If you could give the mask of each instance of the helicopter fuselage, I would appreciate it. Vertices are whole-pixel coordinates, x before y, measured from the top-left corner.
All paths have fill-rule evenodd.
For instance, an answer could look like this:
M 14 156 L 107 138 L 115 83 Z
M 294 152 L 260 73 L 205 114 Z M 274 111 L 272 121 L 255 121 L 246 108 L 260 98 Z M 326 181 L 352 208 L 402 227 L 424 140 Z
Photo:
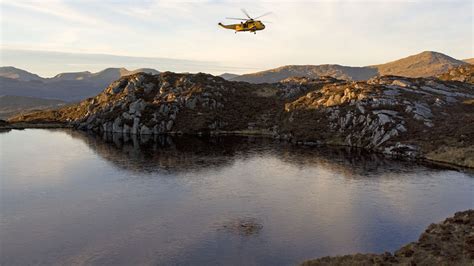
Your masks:
M 254 32 L 265 29 L 265 26 L 261 21 L 257 20 L 247 20 L 247 21 L 239 23 L 240 24 L 233 24 L 225 25 L 221 23 L 217 24 L 224 28 L 229 29 L 235 30 L 237 32 L 246 32 L 244 31 Z

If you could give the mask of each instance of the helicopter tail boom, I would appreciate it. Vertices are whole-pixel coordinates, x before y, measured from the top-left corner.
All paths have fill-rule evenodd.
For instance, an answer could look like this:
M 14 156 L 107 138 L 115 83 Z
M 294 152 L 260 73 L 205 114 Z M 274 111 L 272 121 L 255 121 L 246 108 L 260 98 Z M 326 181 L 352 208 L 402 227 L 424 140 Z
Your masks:
M 235 29 L 235 26 L 233 25 L 225 25 L 221 23 L 218 23 L 218 25 L 224 28 L 229 29 Z

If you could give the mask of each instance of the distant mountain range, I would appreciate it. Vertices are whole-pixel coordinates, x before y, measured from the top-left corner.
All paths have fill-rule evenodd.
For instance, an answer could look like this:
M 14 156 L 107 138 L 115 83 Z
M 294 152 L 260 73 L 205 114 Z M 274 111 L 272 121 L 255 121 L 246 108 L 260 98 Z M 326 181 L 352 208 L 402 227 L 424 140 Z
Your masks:
M 290 65 L 264 71 L 237 76 L 229 78 L 229 80 L 236 81 L 244 81 L 252 83 L 270 83 L 277 82 L 292 76 L 303 76 L 311 78 L 316 78 L 322 76 L 331 76 L 339 79 L 350 80 L 365 80 L 376 76 L 387 75 L 392 75 L 410 77 L 422 77 L 435 76 L 443 73 L 451 68 L 470 63 L 474 63 L 474 59 L 467 59 L 464 61 L 458 60 L 441 53 L 429 51 L 426 51 L 421 53 L 383 64 L 363 67 L 353 67 L 330 64 L 318 65 Z
M 87 71 L 81 72 L 61 73 L 51 78 L 43 78 L 35 74 L 13 67 L 0 67 L 0 95 L 8 95 L 57 99 L 65 101 L 77 101 L 88 97 L 95 96 L 111 83 L 121 77 L 133 74 L 139 72 L 144 72 L 152 74 L 160 73 L 157 70 L 144 68 L 131 71 L 124 68 L 108 68 L 96 73 L 92 73 Z

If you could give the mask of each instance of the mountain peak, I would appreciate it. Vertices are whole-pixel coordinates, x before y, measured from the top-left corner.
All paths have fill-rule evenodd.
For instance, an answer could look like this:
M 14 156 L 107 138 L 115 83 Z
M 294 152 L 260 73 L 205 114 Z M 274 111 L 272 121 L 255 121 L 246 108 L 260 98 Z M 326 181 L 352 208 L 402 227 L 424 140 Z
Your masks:
M 426 59 L 431 61 L 432 62 L 448 62 L 458 64 L 460 61 L 442 53 L 437 52 L 433 51 L 425 51 L 418 54 L 411 56 L 413 58 L 422 59 Z M 406 58 L 404 59 L 410 58 L 410 56 Z
M 37 75 L 21 69 L 16 68 L 12 66 L 3 66 L 5 67 L 0 67 L 0 77 L 2 77 L 16 80 L 21 81 L 31 81 L 42 80 L 42 78 L 41 77 Z
M 447 55 L 434 51 L 424 51 L 418 54 L 419 55 L 438 55 L 447 56 Z
M 412 55 L 399 59 L 383 64 L 378 65 L 378 66 L 390 64 L 395 63 L 418 63 L 416 62 L 427 60 L 433 63 L 434 62 L 442 62 L 457 64 L 463 64 L 463 62 L 454 58 L 451 57 L 445 54 L 433 51 L 423 51 L 423 52 L 416 54 Z
M 456 59 L 442 53 L 431 51 L 426 51 L 383 64 L 371 66 L 378 69 L 380 75 L 394 75 L 410 77 L 422 77 L 435 76 L 445 72 L 451 68 L 467 64 L 464 62 Z

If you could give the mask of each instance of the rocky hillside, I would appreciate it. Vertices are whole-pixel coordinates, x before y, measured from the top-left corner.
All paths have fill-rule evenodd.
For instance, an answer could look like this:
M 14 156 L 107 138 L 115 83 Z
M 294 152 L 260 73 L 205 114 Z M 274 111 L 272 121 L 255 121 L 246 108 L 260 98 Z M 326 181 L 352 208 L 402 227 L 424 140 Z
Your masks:
M 468 211 L 458 212 L 453 216 L 438 224 L 431 224 L 420 237 L 418 241 L 407 245 L 394 252 L 394 254 L 387 252 L 383 254 L 360 254 L 335 257 L 325 257 L 318 259 L 305 262 L 301 265 L 308 266 L 339 265 L 447 265 L 474 265 L 474 210 L 466 210 Z
M 132 71 L 122 68 L 108 68 L 96 73 L 92 73 L 87 71 L 81 72 L 61 73 L 51 78 L 43 78 L 35 74 L 19 69 L 12 67 L 1 67 L 0 70 L 0 95 L 8 95 L 28 97 L 59 99 L 65 101 L 77 101 L 82 100 L 88 97 L 94 96 L 101 92 L 107 85 L 121 77 L 134 74 L 139 72 L 143 72 L 153 74 L 158 74 L 159 72 L 153 69 L 139 69 Z
M 317 78 L 321 76 L 329 76 L 340 79 L 356 81 L 365 80 L 378 76 L 385 75 L 393 75 L 409 77 L 426 77 L 439 75 L 447 71 L 448 69 L 467 64 L 467 63 L 437 52 L 426 51 L 424 52 L 384 64 L 361 67 L 352 67 L 336 65 L 291 65 L 260 72 L 243 75 L 230 79 L 234 81 L 244 81 L 252 83 L 270 83 L 277 82 L 283 79 L 294 76 L 302 76 L 312 78 Z
M 167 72 L 157 75 L 137 74 L 121 78 L 111 84 L 99 95 L 76 104 L 59 109 L 18 116 L 10 121 L 37 123 L 52 122 L 69 123 L 78 128 L 98 132 L 111 132 L 144 135 L 169 133 L 174 134 L 226 134 L 233 133 L 266 135 L 300 144 L 312 145 L 329 144 L 351 146 L 415 159 L 422 158 L 464 166 L 474 167 L 474 85 L 457 81 L 444 81 L 434 78 L 404 78 L 392 76 L 375 77 L 367 81 L 349 82 L 327 77 L 317 79 L 303 78 L 290 78 L 274 84 L 251 84 L 243 82 L 233 82 L 205 74 L 178 74 Z
M 447 81 L 453 81 L 466 82 L 472 84 L 474 84 L 474 65 L 464 65 L 449 70 L 449 71 L 438 76 L 439 79 Z

